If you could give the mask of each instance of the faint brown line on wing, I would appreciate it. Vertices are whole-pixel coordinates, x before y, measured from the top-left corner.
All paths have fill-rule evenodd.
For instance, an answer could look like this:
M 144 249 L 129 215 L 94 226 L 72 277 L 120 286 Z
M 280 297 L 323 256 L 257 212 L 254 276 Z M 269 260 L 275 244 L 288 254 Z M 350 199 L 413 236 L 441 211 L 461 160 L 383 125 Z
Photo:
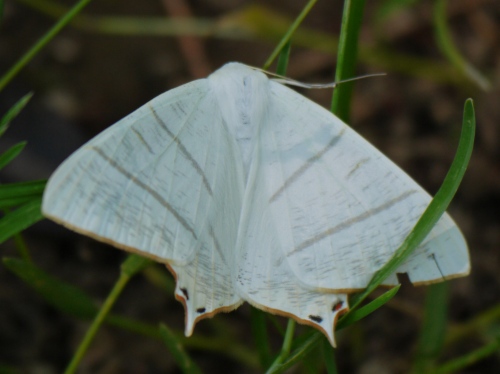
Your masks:
M 219 242 L 216 236 L 213 228 L 212 225 L 209 225 L 209 234 L 211 237 L 213 241 L 214 245 L 215 248 L 225 265 L 228 265 L 226 261 L 226 259 L 221 250 Z
M 272 196 L 269 200 L 269 204 L 273 202 L 292 184 L 313 165 L 313 163 L 317 161 L 329 150 L 336 144 L 345 132 L 345 126 L 339 133 L 338 135 L 334 136 L 326 146 L 320 151 L 311 157 L 287 179 L 284 183 Z
M 105 154 L 103 150 L 93 145 L 90 149 L 94 150 L 114 168 L 128 179 L 139 187 L 146 191 L 172 214 L 186 230 L 190 232 L 197 241 L 197 236 L 192 227 L 188 223 L 167 201 L 159 194 L 147 185 L 139 180 L 137 178 L 122 167 L 115 161 Z
M 346 179 L 350 178 L 362 165 L 370 161 L 371 160 L 369 157 L 361 159 L 354 167 L 353 167 L 351 171 L 347 174 Z
M 148 150 L 151 154 L 155 154 L 154 153 L 152 149 L 149 144 L 148 144 L 144 138 L 141 133 L 132 127 L 132 130 L 136 135 L 141 142 Z
M 160 118 L 154 108 L 149 104 L 148 106 L 151 111 L 157 122 L 167 133 L 173 140 L 177 145 L 182 154 L 190 161 L 193 167 L 196 171 L 201 177 L 204 185 L 210 195 L 213 196 L 213 193 L 209 183 L 201 167 L 177 137 L 170 130 L 167 126 L 165 122 Z
M 365 212 L 361 214 L 324 231 L 321 233 L 311 238 L 304 241 L 297 247 L 292 251 L 287 254 L 288 257 L 297 253 L 327 237 L 337 233 L 351 226 L 369 218 L 389 208 L 405 199 L 411 195 L 417 192 L 416 190 L 410 190 L 395 198 L 386 202 L 375 208 Z

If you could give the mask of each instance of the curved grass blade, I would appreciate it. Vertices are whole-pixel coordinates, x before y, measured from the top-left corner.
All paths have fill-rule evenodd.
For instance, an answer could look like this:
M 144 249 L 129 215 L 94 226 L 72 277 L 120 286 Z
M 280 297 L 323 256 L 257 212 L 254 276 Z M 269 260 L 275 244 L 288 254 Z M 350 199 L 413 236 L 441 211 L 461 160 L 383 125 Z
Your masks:
M 425 238 L 447 208 L 458 188 L 467 168 L 472 152 L 474 142 L 475 128 L 475 119 L 473 103 L 471 99 L 467 99 L 465 103 L 461 136 L 456 155 L 450 168 L 440 188 L 423 214 L 413 229 L 388 263 L 376 273 L 367 287 L 362 293 L 355 295 L 352 299 L 352 309 L 354 309 L 375 289 L 386 279 L 396 271 L 396 270 L 411 253 Z
M 35 198 L 15 210 L 4 215 L 0 220 L 0 244 L 1 244 L 14 235 L 29 227 L 44 218 L 41 212 L 41 198 Z
M 28 93 L 15 103 L 0 120 L 0 137 L 7 129 L 9 124 L 20 112 L 26 105 L 29 101 L 33 95 L 33 93 Z
M 81 290 L 50 275 L 33 264 L 23 260 L 14 258 L 4 258 L 3 263 L 6 268 L 15 274 L 31 287 L 47 301 L 51 305 L 64 312 L 82 319 L 90 319 L 97 313 L 97 307 L 89 296 Z
M 13 160 L 17 157 L 24 148 L 26 146 L 27 142 L 24 141 L 14 145 L 2 154 L 0 156 L 0 170 L 4 168 L 6 166 Z
M 42 49 L 71 21 L 91 0 L 81 0 L 62 17 L 56 23 L 52 28 L 29 49 L 5 75 L 0 78 L 0 91 L 18 74 L 20 70 L 30 62 L 38 52 Z
M 267 70 L 286 45 L 286 44 L 290 42 L 291 38 L 295 31 L 299 26 L 315 4 L 318 0 L 309 0 L 309 1 L 287 31 L 273 51 L 267 61 L 264 64 L 262 69 Z
M 500 348 L 500 338 L 498 338 L 492 342 L 487 344 L 480 348 L 462 356 L 456 359 L 451 360 L 437 368 L 437 369 L 428 373 L 432 374 L 439 374 L 458 373 L 463 369 L 483 359 L 496 353 L 497 355 Z
M 465 103 L 462 128 L 462 132 L 457 152 L 449 171 L 441 187 L 425 212 L 405 241 L 397 251 L 395 256 L 378 272 L 375 274 L 366 291 L 353 297 L 353 301 L 350 313 L 354 313 L 354 311 L 367 296 L 390 275 L 395 271 L 400 264 L 425 237 L 432 228 L 446 208 L 457 190 L 467 167 L 472 151 L 474 139 L 475 127 L 475 119 L 472 99 L 468 99 Z M 273 371 L 269 371 L 269 373 L 280 373 L 289 368 L 302 359 L 302 357 L 320 341 L 322 334 L 316 331 L 312 336 L 296 349 L 292 353 L 287 360 L 280 365 L 273 367 Z
M 384 305 L 394 297 L 398 292 L 401 285 L 398 285 L 383 294 L 369 303 L 357 309 L 353 309 L 343 316 L 341 318 L 336 326 L 336 330 L 342 329 L 367 316 Z
M 314 332 L 311 336 L 289 355 L 287 359 L 283 363 L 274 365 L 266 371 L 266 374 L 275 374 L 283 372 L 302 360 L 305 355 L 311 351 L 323 338 L 322 334 L 318 332 Z
M 72 359 L 68 365 L 65 371 L 66 374 L 74 373 L 85 354 L 100 327 L 108 315 L 114 304 L 123 290 L 130 280 L 132 275 L 147 265 L 149 260 L 137 255 L 129 255 L 123 264 L 122 263 L 120 274 L 113 288 L 104 302 L 86 333 Z

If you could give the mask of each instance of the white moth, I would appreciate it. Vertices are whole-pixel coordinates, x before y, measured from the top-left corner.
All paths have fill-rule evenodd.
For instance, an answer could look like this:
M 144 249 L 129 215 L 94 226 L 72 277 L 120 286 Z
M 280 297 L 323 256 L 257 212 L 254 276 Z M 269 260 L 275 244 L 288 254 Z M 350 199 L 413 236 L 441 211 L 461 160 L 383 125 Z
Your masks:
M 205 79 L 196 80 L 160 95 L 86 143 L 63 163 L 50 178 L 43 198 L 43 212 L 47 217 L 76 231 L 132 252 L 137 252 L 166 264 L 177 279 L 175 296 L 184 303 L 186 314 L 185 335 L 190 336 L 196 322 L 219 312 L 233 310 L 245 301 L 262 310 L 290 317 L 320 329 L 334 346 L 334 328 L 337 317 L 348 309 L 347 294 L 364 288 L 377 270 L 387 262 L 411 230 L 429 203 L 431 197 L 407 175 L 359 135 L 330 112 L 285 86 L 269 79 L 261 72 L 239 63 L 229 63 Z M 470 267 L 466 242 L 453 220 L 445 213 L 427 238 L 397 272 L 406 273 L 415 284 L 436 282 L 468 274 Z M 395 273 L 383 283 L 396 286 L 398 281 Z

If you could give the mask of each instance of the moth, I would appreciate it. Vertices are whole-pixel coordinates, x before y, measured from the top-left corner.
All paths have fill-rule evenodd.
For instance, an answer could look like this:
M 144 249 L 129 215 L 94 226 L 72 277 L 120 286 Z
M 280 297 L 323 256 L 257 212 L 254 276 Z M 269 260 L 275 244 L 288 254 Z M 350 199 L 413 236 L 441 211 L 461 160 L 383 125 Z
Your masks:
M 143 255 L 165 264 L 176 278 L 175 295 L 185 306 L 185 335 L 190 336 L 197 321 L 224 311 L 232 311 L 245 301 L 265 311 L 289 317 L 319 329 L 334 346 L 334 329 L 337 317 L 348 309 L 348 294 L 365 288 L 375 272 L 387 262 L 409 233 L 431 200 L 430 196 L 402 170 L 333 114 L 279 82 L 270 79 L 260 71 L 239 63 L 228 63 L 205 79 L 193 81 L 158 96 L 86 143 L 66 160 L 49 179 L 44 195 L 42 209 L 45 216 L 73 230 L 125 250 Z M 466 275 L 470 269 L 467 245 L 459 229 L 448 214 L 444 214 L 427 237 L 416 250 L 384 284 L 390 286 L 398 284 L 396 273 L 406 273 L 414 284 L 425 284 Z

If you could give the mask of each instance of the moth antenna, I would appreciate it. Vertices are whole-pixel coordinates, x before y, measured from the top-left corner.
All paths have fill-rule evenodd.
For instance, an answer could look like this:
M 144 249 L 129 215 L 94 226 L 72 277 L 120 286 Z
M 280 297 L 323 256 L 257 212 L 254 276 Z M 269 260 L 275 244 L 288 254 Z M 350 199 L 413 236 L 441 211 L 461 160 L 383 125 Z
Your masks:
M 387 73 L 378 73 L 368 74 L 356 77 L 345 79 L 338 82 L 324 83 L 325 84 L 317 83 L 319 84 L 311 83 L 307 83 L 301 82 L 275 73 L 269 72 L 255 67 L 251 67 L 254 69 L 262 72 L 270 76 L 275 77 L 273 81 L 287 85 L 305 88 L 312 89 L 317 89 L 334 88 L 339 84 L 358 80 L 368 78 L 381 76 L 385 76 Z

